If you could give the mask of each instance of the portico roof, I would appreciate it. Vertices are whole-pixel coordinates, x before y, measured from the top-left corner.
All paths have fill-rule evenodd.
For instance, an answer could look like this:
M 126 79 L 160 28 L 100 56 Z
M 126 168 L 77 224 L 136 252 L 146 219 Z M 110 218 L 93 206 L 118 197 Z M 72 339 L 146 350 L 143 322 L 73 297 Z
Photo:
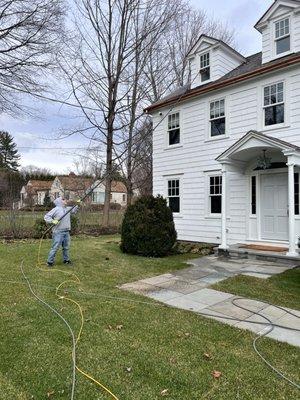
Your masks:
M 300 155 L 300 147 L 297 146 L 277 138 L 271 137 L 259 132 L 253 130 L 250 131 L 221 154 L 215 160 L 221 163 L 224 162 L 234 161 L 243 162 L 247 161 L 256 155 L 258 150 L 277 150 L 281 151 L 285 155 L 291 154 L 295 154 Z

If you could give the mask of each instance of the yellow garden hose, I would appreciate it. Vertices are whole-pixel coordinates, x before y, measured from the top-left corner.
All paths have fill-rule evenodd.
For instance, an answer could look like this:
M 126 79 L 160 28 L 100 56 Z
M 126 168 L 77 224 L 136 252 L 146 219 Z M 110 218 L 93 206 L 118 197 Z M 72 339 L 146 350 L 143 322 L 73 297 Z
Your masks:
M 55 293 L 57 297 L 61 300 L 65 300 L 76 305 L 79 311 L 81 320 L 80 328 L 76 337 L 73 353 L 76 349 L 81 337 L 84 325 L 84 318 L 83 311 L 81 306 L 78 302 L 71 298 L 64 295 L 59 294 L 60 289 L 66 284 L 73 283 L 80 284 L 81 282 L 79 277 L 73 272 L 52 268 L 44 268 L 40 259 L 41 251 L 43 240 L 45 236 L 50 230 L 49 227 L 43 234 L 39 242 L 37 260 L 36 266 L 40 271 L 45 272 L 58 272 L 69 275 L 73 279 L 69 279 L 65 280 L 59 284 L 56 288 Z M 120 400 L 117 396 L 103 384 L 97 380 L 92 376 L 78 367 L 76 361 L 75 354 L 71 354 L 74 360 L 76 370 L 108 394 L 115 400 Z

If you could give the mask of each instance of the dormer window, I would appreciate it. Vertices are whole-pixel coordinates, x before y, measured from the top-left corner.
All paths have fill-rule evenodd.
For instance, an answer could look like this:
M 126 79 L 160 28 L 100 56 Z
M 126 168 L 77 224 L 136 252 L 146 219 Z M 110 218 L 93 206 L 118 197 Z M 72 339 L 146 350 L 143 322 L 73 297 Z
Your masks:
M 291 51 L 290 50 L 291 45 L 290 30 L 290 18 L 286 18 L 279 21 L 275 22 L 275 35 L 276 55 L 277 55 Z
M 210 53 L 208 52 L 201 55 L 200 56 L 200 70 L 201 82 L 204 82 L 210 80 Z

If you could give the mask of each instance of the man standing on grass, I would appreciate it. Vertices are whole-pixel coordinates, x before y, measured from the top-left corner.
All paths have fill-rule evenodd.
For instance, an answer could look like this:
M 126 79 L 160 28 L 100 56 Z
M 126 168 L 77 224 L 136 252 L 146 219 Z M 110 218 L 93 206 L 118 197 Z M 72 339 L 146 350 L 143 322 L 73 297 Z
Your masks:
M 49 253 L 47 261 L 47 265 L 51 267 L 53 266 L 56 254 L 61 245 L 62 246 L 63 252 L 63 260 L 64 264 L 72 264 L 69 255 L 70 241 L 70 237 L 71 223 L 70 214 L 75 214 L 78 210 L 78 206 L 72 208 L 67 206 L 68 203 L 66 199 L 59 197 L 54 201 L 55 207 L 45 215 L 44 220 L 49 224 L 53 224 L 53 228 L 52 233 L 53 233 L 52 246 Z

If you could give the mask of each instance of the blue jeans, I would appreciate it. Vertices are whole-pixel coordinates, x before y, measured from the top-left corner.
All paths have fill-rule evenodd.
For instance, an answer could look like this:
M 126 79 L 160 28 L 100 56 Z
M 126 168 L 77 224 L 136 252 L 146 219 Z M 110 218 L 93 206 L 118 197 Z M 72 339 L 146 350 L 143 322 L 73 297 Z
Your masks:
M 49 253 L 47 262 L 50 263 L 54 263 L 55 258 L 56 254 L 59 249 L 60 246 L 62 246 L 63 252 L 63 260 L 65 261 L 69 261 L 70 236 L 70 235 L 69 231 L 59 231 L 53 233 L 52 241 L 52 245 L 51 249 Z

